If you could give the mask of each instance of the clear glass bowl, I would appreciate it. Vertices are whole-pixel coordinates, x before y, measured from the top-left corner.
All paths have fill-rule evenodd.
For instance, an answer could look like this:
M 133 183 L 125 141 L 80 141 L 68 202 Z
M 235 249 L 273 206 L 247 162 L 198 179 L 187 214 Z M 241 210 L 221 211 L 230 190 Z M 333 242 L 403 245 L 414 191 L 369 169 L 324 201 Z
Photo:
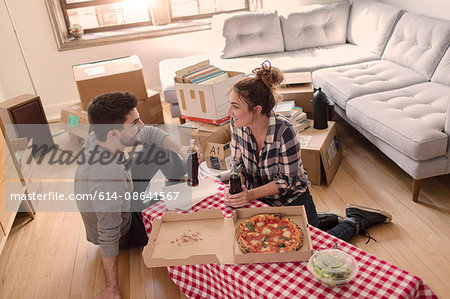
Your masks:
M 325 285 L 332 286 L 340 285 L 351 281 L 357 275 L 359 268 L 355 259 L 350 255 L 338 249 L 325 249 L 313 254 L 309 260 L 307 267 L 310 272 Z

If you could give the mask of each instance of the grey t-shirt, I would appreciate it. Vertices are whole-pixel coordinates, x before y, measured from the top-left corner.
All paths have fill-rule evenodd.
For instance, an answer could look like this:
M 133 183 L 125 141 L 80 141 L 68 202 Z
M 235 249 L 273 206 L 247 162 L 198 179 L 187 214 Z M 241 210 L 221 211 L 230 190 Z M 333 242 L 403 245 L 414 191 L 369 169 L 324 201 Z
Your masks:
M 83 147 L 85 159 L 84 163 L 80 163 L 76 172 L 74 190 L 76 194 L 85 194 L 90 196 L 91 200 L 78 200 L 77 205 L 82 217 L 85 227 L 87 240 L 95 244 L 100 245 L 102 256 L 111 257 L 118 255 L 121 242 L 129 230 L 131 222 L 130 201 L 126 199 L 133 190 L 133 186 L 130 168 L 124 163 L 123 156 L 111 154 L 97 143 L 94 133 L 92 133 L 87 137 Z M 142 142 L 149 145 L 161 145 L 163 140 L 168 134 L 160 129 L 151 126 L 147 126 L 138 134 Z

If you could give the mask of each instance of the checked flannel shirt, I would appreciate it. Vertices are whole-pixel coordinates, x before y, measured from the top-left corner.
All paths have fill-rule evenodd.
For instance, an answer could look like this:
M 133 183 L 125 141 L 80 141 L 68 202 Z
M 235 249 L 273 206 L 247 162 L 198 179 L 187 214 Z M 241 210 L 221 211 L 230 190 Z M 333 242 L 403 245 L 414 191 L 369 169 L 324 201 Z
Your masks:
M 273 206 L 279 206 L 288 205 L 300 195 L 305 192 L 310 183 L 304 170 L 301 158 L 300 142 L 296 130 L 290 121 L 282 115 L 274 113 L 272 110 L 269 116 L 269 124 L 268 129 L 263 146 L 260 151 L 258 161 L 256 153 L 257 147 L 256 141 L 249 127 L 235 128 L 233 120 L 231 118 L 231 154 L 237 165 L 242 166 L 242 174 L 245 176 L 246 186 L 249 190 L 268 183 L 274 180 L 280 193 L 261 200 Z

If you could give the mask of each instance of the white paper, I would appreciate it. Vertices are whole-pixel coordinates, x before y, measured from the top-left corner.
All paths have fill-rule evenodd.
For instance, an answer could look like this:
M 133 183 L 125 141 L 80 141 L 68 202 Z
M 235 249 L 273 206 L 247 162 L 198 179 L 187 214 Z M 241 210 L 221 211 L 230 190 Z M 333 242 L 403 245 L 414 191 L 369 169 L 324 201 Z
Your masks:
M 165 196 L 164 201 L 166 207 L 170 210 L 180 209 L 183 210 L 187 210 L 191 209 L 194 205 L 208 197 L 217 193 L 218 193 L 219 184 L 215 182 L 212 178 L 201 178 L 199 181 L 199 185 L 195 187 L 188 186 L 186 182 L 181 183 L 161 188 L 165 194 L 171 194 L 171 196 Z

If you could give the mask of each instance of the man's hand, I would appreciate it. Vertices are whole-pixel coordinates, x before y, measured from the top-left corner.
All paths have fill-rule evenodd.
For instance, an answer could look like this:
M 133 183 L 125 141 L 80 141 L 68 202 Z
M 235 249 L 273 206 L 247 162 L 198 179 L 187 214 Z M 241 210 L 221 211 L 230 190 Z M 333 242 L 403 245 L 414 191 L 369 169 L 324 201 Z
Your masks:
M 181 149 L 179 152 L 179 154 L 185 163 L 187 163 L 189 148 L 190 150 L 190 146 L 181 146 L 180 145 Z M 203 161 L 203 156 L 199 148 L 195 144 L 195 148 L 194 148 L 197 153 L 198 161 L 199 166 Z
M 98 295 L 97 295 L 96 299 L 121 299 L 121 296 L 118 287 L 107 287 Z
M 242 207 L 246 205 L 251 201 L 254 199 L 250 191 L 248 190 L 247 189 L 245 185 L 242 185 L 242 187 L 243 191 L 239 193 L 235 194 L 231 194 L 229 193 L 229 189 L 226 189 L 225 194 L 225 204 L 232 207 L 237 208 Z

